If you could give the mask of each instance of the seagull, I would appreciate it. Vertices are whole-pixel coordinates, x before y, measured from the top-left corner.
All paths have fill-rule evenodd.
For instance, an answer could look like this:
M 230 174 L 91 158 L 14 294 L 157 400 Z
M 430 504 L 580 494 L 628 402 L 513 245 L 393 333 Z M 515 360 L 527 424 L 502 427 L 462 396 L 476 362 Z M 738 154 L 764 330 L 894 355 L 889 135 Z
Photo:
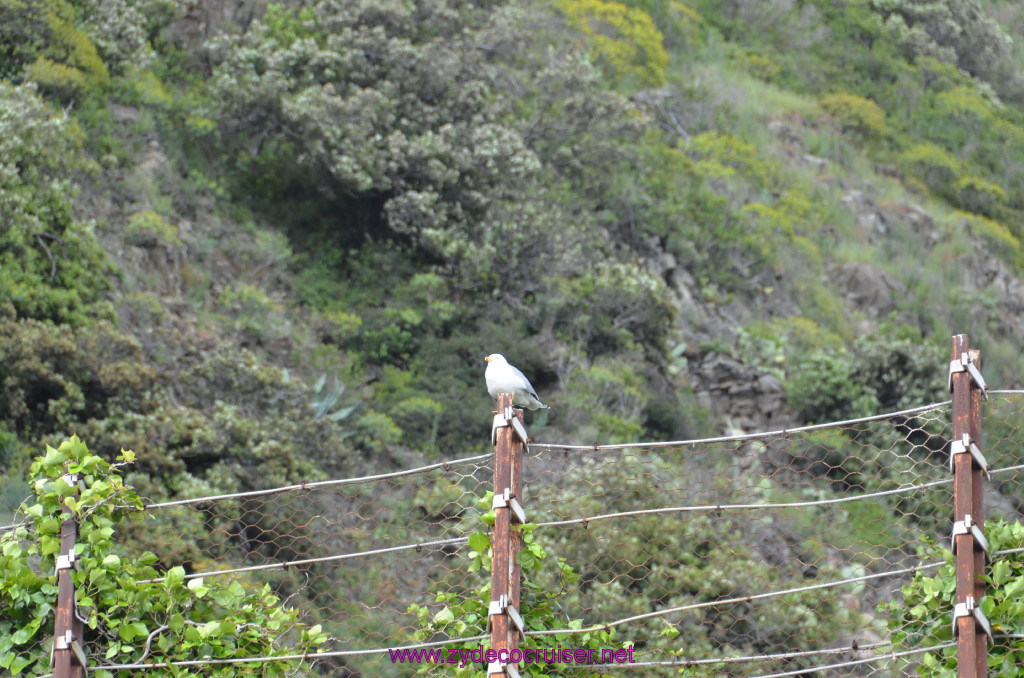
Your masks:
M 501 393 L 509 393 L 513 395 L 513 404 L 532 410 L 541 409 L 549 409 L 549 407 L 541 402 L 535 390 L 523 373 L 515 367 L 509 364 L 502 354 L 492 354 L 484 358 L 488 363 L 485 373 L 485 377 L 488 393 L 495 398 Z

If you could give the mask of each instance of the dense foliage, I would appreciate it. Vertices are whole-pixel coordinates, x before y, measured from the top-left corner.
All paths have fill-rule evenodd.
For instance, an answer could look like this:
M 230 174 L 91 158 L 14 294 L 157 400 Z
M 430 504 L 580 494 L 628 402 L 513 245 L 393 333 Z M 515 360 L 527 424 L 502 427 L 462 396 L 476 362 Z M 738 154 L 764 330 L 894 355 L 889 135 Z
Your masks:
M 91 453 L 76 436 L 37 459 L 30 468 L 32 496 L 20 507 L 29 524 L 0 535 L 0 599 L 0 665 L 12 675 L 42 675 L 49 667 L 50 632 L 57 588 L 54 564 L 60 550 L 62 507 L 67 506 L 79 526 L 75 550 L 77 563 L 72 572 L 77 607 L 87 626 L 86 640 L 100 639 L 106 649 L 102 664 L 132 664 L 156 655 L 170 661 L 209 658 L 225 658 L 311 652 L 327 638 L 318 627 L 306 628 L 297 621 L 298 611 L 284 608 L 268 587 L 248 588 L 238 581 L 187 579 L 180 565 L 162 573 L 154 567 L 158 556 L 140 551 L 119 555 L 114 541 L 121 521 L 129 513 L 141 511 L 142 501 L 130 486 L 124 484 L 119 468 L 133 462 L 135 454 L 124 450 L 115 465 Z M 298 667 L 297 661 L 268 662 L 260 675 L 288 675 Z M 203 675 L 236 676 L 236 665 L 204 665 Z M 148 670 L 149 674 L 163 676 L 196 675 L 188 668 L 170 666 Z M 105 678 L 132 675 L 131 670 L 111 671 L 92 663 L 92 673 Z M 66 473 L 78 475 L 83 489 L 66 481 Z
M 991 552 L 1009 550 L 1018 552 L 996 556 L 993 561 L 990 575 L 983 575 L 987 585 L 986 595 L 980 602 L 981 609 L 992 626 L 995 638 L 989 650 L 989 669 L 1001 677 L 1019 676 L 1024 665 L 1024 649 L 1018 639 L 1024 630 L 1024 561 L 1019 550 L 1024 546 L 1024 524 L 1008 524 L 1004 521 L 987 521 L 985 531 Z M 956 601 L 956 587 L 954 553 L 928 540 L 919 550 L 922 561 L 943 563 L 940 568 L 918 571 L 911 583 L 902 589 L 902 599 L 880 604 L 880 610 L 889 614 L 891 628 L 895 631 L 893 639 L 896 646 L 904 648 L 945 644 L 953 640 L 951 611 Z M 921 676 L 956 676 L 956 646 L 925 654 L 918 671 Z

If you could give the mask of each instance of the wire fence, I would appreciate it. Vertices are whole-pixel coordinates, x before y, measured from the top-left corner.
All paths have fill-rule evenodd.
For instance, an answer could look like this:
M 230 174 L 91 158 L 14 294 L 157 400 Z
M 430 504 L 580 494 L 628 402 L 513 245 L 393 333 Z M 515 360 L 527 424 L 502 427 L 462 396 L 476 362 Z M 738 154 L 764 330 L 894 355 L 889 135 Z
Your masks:
M 941 566 L 918 555 L 923 538 L 948 541 L 953 507 L 949 401 L 873 417 L 772 432 L 686 441 L 603 445 L 534 443 L 525 455 L 522 504 L 548 559 L 561 559 L 578 576 L 566 578 L 558 567 L 542 568 L 533 584 L 551 596 L 556 629 L 527 630 L 526 638 L 555 634 L 567 649 L 588 632 L 614 629 L 614 647 L 632 644 L 634 662 L 601 666 L 608 675 L 722 675 L 763 678 L 802 675 L 887 677 L 909 675 L 922 655 L 947 646 L 894 651 L 890 640 L 899 630 L 877 606 L 894 598 L 916 573 Z M 444 607 L 437 594 L 476 599 L 491 578 L 484 568 L 473 572 L 469 535 L 487 530 L 493 454 L 482 454 L 393 473 L 154 504 L 119 535 L 125 551 L 153 550 L 163 566 L 184 565 L 187 576 L 268 585 L 309 624 L 320 624 L 333 639 L 322 653 L 305 658 L 309 676 L 408 676 L 419 671 L 447 675 L 449 666 L 395 662 L 391 651 L 488 645 L 485 626 L 462 633 L 426 626 L 415 605 L 427 608 L 429 620 Z M 985 492 L 987 517 L 1019 521 L 1024 510 L 1024 464 L 1016 447 L 1024 437 L 1024 391 L 994 391 L 984 407 L 985 455 L 992 466 L 992 479 Z M 154 650 L 143 662 L 118 664 L 98 637 L 86 648 L 92 669 L 139 671 L 167 660 Z M 280 660 L 272 657 L 175 662 L 182 667 Z M 583 673 L 569 663 L 558 668 L 566 674 Z

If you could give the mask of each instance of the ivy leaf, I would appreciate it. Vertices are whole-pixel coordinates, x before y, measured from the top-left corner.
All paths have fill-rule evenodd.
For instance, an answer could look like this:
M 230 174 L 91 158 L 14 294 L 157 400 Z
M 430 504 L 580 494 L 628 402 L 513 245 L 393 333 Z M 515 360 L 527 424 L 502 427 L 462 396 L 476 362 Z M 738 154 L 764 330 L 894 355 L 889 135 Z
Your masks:
M 480 532 L 471 534 L 467 542 L 471 548 L 478 553 L 485 553 L 491 544 L 491 540 L 487 534 Z
M 1011 599 L 1020 597 L 1024 597 L 1024 574 L 1022 574 L 1006 585 L 1003 590 L 1003 594 L 1006 599 Z
M 179 584 L 184 580 L 185 572 L 183 566 L 175 566 L 168 571 L 165 578 L 165 585 L 169 587 Z
M 12 675 L 17 675 L 26 667 L 33 662 L 32 658 L 18 656 L 11 663 L 11 669 Z
M 1006 582 L 1010 575 L 1010 566 L 1008 560 L 999 560 L 992 565 L 992 581 L 994 585 L 999 586 Z

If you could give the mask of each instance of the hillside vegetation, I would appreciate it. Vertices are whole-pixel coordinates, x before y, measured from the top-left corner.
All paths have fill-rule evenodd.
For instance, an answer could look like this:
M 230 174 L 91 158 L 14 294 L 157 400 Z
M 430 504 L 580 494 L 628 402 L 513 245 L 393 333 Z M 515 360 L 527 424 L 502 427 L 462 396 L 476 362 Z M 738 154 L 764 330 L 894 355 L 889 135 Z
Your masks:
M 989 382 L 1001 389 L 1024 385 L 1024 67 L 1024 9 L 1009 0 L 476 0 L 247 0 L 0 0 L 0 518 L 11 517 L 28 492 L 23 475 L 42 448 L 76 434 L 105 459 L 131 448 L 138 458 L 125 480 L 151 502 L 396 469 L 489 449 L 490 400 L 483 385 L 484 355 L 500 351 L 529 376 L 550 410 L 527 421 L 535 439 L 582 443 L 680 439 L 852 418 L 944 400 L 950 335 L 968 331 Z M 131 531 L 132 542 L 157 554 L 164 569 L 197 559 L 193 545 L 162 535 L 209 529 L 198 514 Z M 839 613 L 824 632 L 795 618 L 780 621 L 793 648 L 844 631 Z M 1024 499 L 1019 483 L 1004 491 L 1014 519 Z M 604 478 L 610 486 L 634 482 L 628 468 Z M 733 640 L 708 636 L 700 640 L 716 652 Z M 904 526 L 915 533 L 935 527 L 928 517 Z M 721 562 L 692 576 L 722 576 Z M 740 534 L 763 536 L 758 526 L 736 525 Z M 844 486 L 877 490 L 870 477 Z M 878 471 L 867 461 L 843 474 Z M 739 554 L 758 573 L 759 555 Z

